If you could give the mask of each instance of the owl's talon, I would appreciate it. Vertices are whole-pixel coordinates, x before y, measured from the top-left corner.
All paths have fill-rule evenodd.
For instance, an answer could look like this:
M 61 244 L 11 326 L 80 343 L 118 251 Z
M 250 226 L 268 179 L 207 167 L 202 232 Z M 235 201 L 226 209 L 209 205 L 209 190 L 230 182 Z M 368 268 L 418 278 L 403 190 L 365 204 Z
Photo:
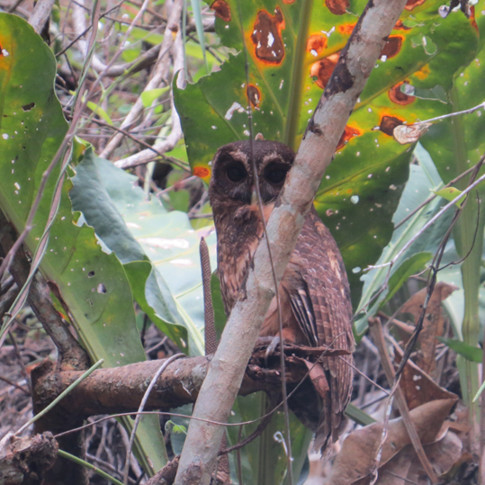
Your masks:
M 269 346 L 272 342 L 274 338 L 273 336 L 258 336 L 257 340 L 256 341 L 255 347 L 265 347 Z
M 271 338 L 271 342 L 269 343 L 267 348 L 265 352 L 265 363 L 267 366 L 267 362 L 269 358 L 275 351 L 279 344 L 281 344 L 281 340 L 279 336 L 275 336 Z

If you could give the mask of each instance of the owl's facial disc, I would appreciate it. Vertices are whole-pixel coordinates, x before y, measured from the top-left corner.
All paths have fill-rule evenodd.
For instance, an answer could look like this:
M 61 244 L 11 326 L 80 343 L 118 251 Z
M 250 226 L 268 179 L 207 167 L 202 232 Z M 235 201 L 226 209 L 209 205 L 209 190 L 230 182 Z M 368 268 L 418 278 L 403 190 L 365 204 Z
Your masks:
M 277 159 L 268 163 L 265 167 L 263 172 L 263 176 L 266 181 L 271 184 L 276 185 L 282 185 L 290 168 L 290 166 L 286 163 L 281 162 L 281 161 Z
M 231 143 L 220 148 L 214 157 L 213 174 L 209 190 L 209 195 L 213 205 L 224 200 L 234 202 L 240 205 L 246 205 L 252 208 L 257 207 L 257 188 L 255 184 L 257 179 L 263 204 L 268 204 L 274 202 L 278 196 L 284 184 L 287 174 L 290 169 L 294 159 L 294 152 L 285 145 L 277 142 L 265 141 L 256 141 L 250 142 L 246 140 Z
M 250 168 L 247 164 L 247 155 L 240 150 L 231 146 L 221 148 L 215 159 L 213 181 L 212 179 L 209 194 L 214 201 L 219 197 L 225 197 L 244 204 L 250 203 L 250 193 L 251 177 Z
M 266 203 L 273 201 L 277 198 L 284 184 L 287 174 L 291 167 L 291 164 L 276 155 L 269 155 L 263 161 L 263 166 L 260 177 L 260 189 L 263 202 Z
M 225 169 L 225 173 L 227 178 L 232 182 L 236 183 L 241 182 L 248 177 L 248 174 L 245 167 L 240 161 L 233 160 L 226 164 Z

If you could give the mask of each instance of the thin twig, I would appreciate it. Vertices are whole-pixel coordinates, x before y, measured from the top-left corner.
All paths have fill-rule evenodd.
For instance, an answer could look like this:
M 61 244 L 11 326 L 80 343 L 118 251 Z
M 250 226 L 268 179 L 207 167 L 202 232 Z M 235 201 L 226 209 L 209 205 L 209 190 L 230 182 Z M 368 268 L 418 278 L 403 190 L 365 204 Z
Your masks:
M 166 78 L 168 67 L 164 58 L 165 54 L 169 52 L 174 42 L 176 37 L 180 37 L 180 22 L 182 10 L 182 0 L 167 1 L 167 11 L 170 11 L 165 31 L 163 40 L 158 59 L 152 72 L 150 80 L 145 87 L 144 91 L 148 91 L 160 87 L 162 80 Z M 134 104 L 121 125 L 121 128 L 125 128 L 135 122 L 135 121 L 143 110 L 144 107 L 141 95 Z M 101 153 L 101 157 L 109 158 L 112 153 L 118 146 L 123 135 L 117 134 L 109 142 Z M 176 35 L 174 39 L 174 32 Z M 149 155 L 153 158 L 152 154 Z
M 409 409 L 406 402 L 403 391 L 399 385 L 399 379 L 393 369 L 386 347 L 381 324 L 379 317 L 370 320 L 370 329 L 374 342 L 378 348 L 380 353 L 382 366 L 389 384 L 393 386 L 392 392 L 394 395 L 405 426 L 412 444 L 420 462 L 426 472 L 432 483 L 437 483 L 438 479 L 436 474 L 432 466 L 427 457 L 415 426 L 409 414 Z
M 132 157 L 132 162 L 126 162 L 126 158 L 122 161 L 130 164 L 119 168 L 133 168 L 133 167 L 146 164 L 158 158 L 160 158 L 186 172 L 190 173 L 190 168 L 185 164 L 172 157 L 166 157 L 162 151 L 138 138 L 126 130 L 104 122 L 93 117 L 92 122 L 104 127 L 107 127 L 122 134 L 124 136 L 132 140 L 146 149 L 144 152 L 139 152 L 144 154 L 143 156 L 135 155 Z M 153 152 L 153 158 L 145 157 L 145 151 L 147 151 Z M 118 166 L 122 165 L 120 160 L 114 164 Z
M 412 124 L 415 125 L 424 124 L 436 121 L 440 121 L 448 118 L 471 113 L 480 109 L 484 109 L 485 107 L 485 102 L 483 102 L 471 108 L 460 111 L 449 113 L 425 120 L 416 122 Z
M 485 174 L 478 179 L 461 192 L 458 196 L 453 199 L 448 203 L 430 219 L 423 226 L 420 231 L 413 236 L 389 262 L 377 265 L 370 265 L 365 269 L 368 270 L 385 267 L 392 267 L 410 246 L 420 237 L 422 233 L 430 227 L 448 210 L 454 206 L 467 194 L 485 180 Z
M 158 379 L 169 364 L 175 360 L 185 355 L 181 353 L 178 353 L 173 355 L 169 358 L 163 361 L 159 368 L 152 378 L 149 385 L 146 390 L 139 406 L 130 436 L 129 445 L 126 451 L 125 466 L 123 476 L 123 483 L 126 485 L 128 482 L 128 478 L 131 452 L 136 435 L 136 432 L 142 416 L 141 412 L 144 410 L 147 401 Z

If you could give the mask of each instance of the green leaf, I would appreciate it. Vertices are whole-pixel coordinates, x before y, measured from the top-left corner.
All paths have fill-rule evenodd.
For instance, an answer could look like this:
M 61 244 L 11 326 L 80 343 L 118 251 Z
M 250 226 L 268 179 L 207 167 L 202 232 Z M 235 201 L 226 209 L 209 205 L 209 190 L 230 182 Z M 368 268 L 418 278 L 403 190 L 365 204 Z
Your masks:
M 200 49 L 206 70 L 208 73 L 208 67 L 206 59 L 206 50 L 204 34 L 204 29 L 202 21 L 201 0 L 191 0 L 192 11 L 194 20 L 196 25 L 197 38 L 200 45 Z
M 131 30 L 130 34 L 130 38 L 134 40 L 142 41 L 152 45 L 158 45 L 162 44 L 163 40 L 163 35 L 152 31 L 148 31 L 145 29 L 130 26 Z M 125 33 L 128 28 L 128 25 L 121 25 L 121 31 Z
M 447 213 L 432 226 L 423 232 L 423 226 L 442 208 L 443 202 L 439 197 L 424 204 L 429 198 L 431 191 L 442 186 L 442 182 L 429 156 L 423 148 L 418 144 L 415 152 L 419 164 L 411 166 L 409 180 L 403 192 L 397 209 L 393 217 L 393 223 L 397 224 L 409 219 L 393 232 L 390 242 L 384 249 L 374 268 L 363 276 L 364 285 L 362 296 L 357 309 L 357 318 L 355 324 L 356 334 L 361 335 L 366 331 L 368 318 L 376 313 L 381 306 L 396 292 L 407 277 L 425 268 L 427 262 L 435 252 L 450 224 L 452 213 Z M 413 243 L 401 256 L 391 268 L 389 264 L 413 238 Z
M 165 433 L 170 436 L 170 441 L 174 454 L 180 455 L 185 441 L 187 429 L 188 429 L 193 408 L 193 404 L 187 404 L 172 410 L 174 414 L 169 421 L 165 424 Z
M 144 107 L 147 108 L 151 106 L 153 102 L 168 92 L 170 88 L 171 87 L 167 86 L 166 87 L 147 90 L 141 93 L 141 97 L 143 104 Z
M 391 135 L 395 124 L 429 118 L 442 109 L 442 99 L 435 92 L 445 93 L 452 84 L 453 74 L 472 59 L 477 37 L 473 24 L 461 14 L 442 18 L 437 14 L 441 1 L 430 0 L 424 3 L 408 6 L 394 29 L 349 121 L 333 162 L 328 169 L 315 201 L 316 208 L 338 242 L 348 270 L 354 304 L 360 296 L 362 270 L 376 261 L 392 234 L 392 217 L 408 174 L 408 165 L 412 151 L 396 142 Z M 216 30 L 223 44 L 239 52 L 222 65 L 220 70 L 181 91 L 175 88 L 175 101 L 181 117 L 190 162 L 194 173 L 207 181 L 210 177 L 210 160 L 220 145 L 239 139 L 260 133 L 266 138 L 282 141 L 296 149 L 336 61 L 366 3 L 360 0 L 341 10 L 333 3 L 307 0 L 302 2 L 248 1 L 240 9 L 236 0 L 229 0 L 216 6 Z M 252 106 L 252 124 L 249 119 L 247 105 Z
M 220 281 L 217 272 L 214 272 L 211 279 L 211 287 L 212 301 L 214 313 L 215 325 L 218 338 L 221 336 L 226 322 L 226 316 L 223 303 L 220 287 Z
M 273 414 L 270 422 L 260 436 L 245 446 L 245 452 L 240 455 L 241 470 L 244 483 L 272 484 L 287 484 L 287 462 L 283 444 L 277 440 L 278 434 L 284 433 L 285 428 L 283 411 L 279 410 Z M 254 424 L 246 424 L 241 427 L 235 426 L 228 427 L 228 440 L 231 445 L 237 443 L 251 434 L 259 423 L 260 416 L 267 412 L 267 396 L 263 393 L 259 392 L 243 397 L 237 397 L 230 419 L 232 423 L 254 421 Z M 293 457 L 293 470 L 294 478 L 298 478 L 306 460 L 312 432 L 301 423 L 294 415 L 290 412 L 290 429 Z
M 0 169 L 0 206 L 18 230 L 22 230 L 31 204 L 37 193 L 41 176 L 53 158 L 68 128 L 53 90 L 55 62 L 51 53 L 26 22 L 14 16 L 0 14 L 1 42 L 3 49 L 9 52 L 9 56 L 0 59 L 7 68 L 0 71 L 2 87 L 1 96 L 1 130 L 4 135 L 1 140 L 2 155 Z M 127 334 L 128 353 L 140 355 L 141 347 L 137 338 L 132 339 L 129 320 L 125 317 L 117 323 L 115 317 L 120 306 L 115 297 L 121 295 L 123 316 L 133 314 L 131 306 L 131 293 L 125 277 L 119 278 L 118 273 L 125 274 L 115 257 L 102 252 L 96 241 L 92 229 L 73 224 L 68 192 L 71 183 L 65 182 L 63 189 L 63 195 L 57 216 L 50 233 L 49 245 L 41 265 L 43 273 L 58 284 L 63 298 L 72 310 L 77 310 L 74 314 L 86 344 L 96 358 L 104 358 L 109 365 L 117 363 L 127 363 L 129 358 L 119 360 L 115 352 L 110 355 L 112 326 L 124 325 L 121 342 Z M 59 175 L 59 166 L 55 166 L 49 178 L 43 198 L 34 220 L 34 226 L 25 241 L 33 253 L 45 228 L 54 186 Z M 98 285 L 104 285 L 106 291 L 97 291 Z M 32 75 L 39 72 L 39 76 Z
M 376 422 L 376 420 L 366 413 L 351 403 L 349 403 L 344 413 L 351 419 L 360 425 L 365 426 Z
M 417 253 L 406 259 L 400 264 L 398 269 L 394 271 L 390 279 L 389 278 L 388 292 L 386 297 L 383 302 L 383 304 L 390 300 L 392 297 L 402 286 L 406 282 L 410 276 L 417 274 L 422 271 L 430 260 L 432 256 L 432 252 L 420 252 L 422 253 Z
M 189 210 L 190 200 L 190 195 L 189 190 L 183 186 L 184 180 L 187 176 L 187 172 L 185 171 L 172 169 L 168 175 L 166 185 L 171 190 L 168 190 L 163 201 L 167 201 L 167 195 L 171 209 L 188 213 Z
M 456 188 L 454 187 L 445 187 L 435 192 L 437 196 L 438 195 L 446 200 L 450 202 L 455 199 L 459 197 L 462 192 Z M 455 203 L 458 208 L 461 208 L 463 202 L 465 198 L 465 195 L 464 195 L 458 199 Z
M 441 338 L 440 336 L 439 340 L 446 344 L 450 348 L 460 355 L 473 362 L 482 363 L 483 355 L 483 349 L 470 345 L 460 340 Z
M 172 431 L 173 433 L 177 433 L 186 434 L 187 432 L 187 428 L 184 426 L 175 425 L 172 427 Z
M 0 179 L 0 207 L 19 233 L 23 229 L 29 212 L 38 193 L 43 174 L 47 170 L 62 142 L 67 130 L 67 124 L 53 89 L 56 63 L 53 55 L 42 40 L 25 21 L 16 16 L 0 13 L 0 43 L 2 50 L 0 57 Z M 117 366 L 143 360 L 145 356 L 135 324 L 131 290 L 122 266 L 114 254 L 106 254 L 99 245 L 92 229 L 84 225 L 77 226 L 73 218 L 68 193 L 71 187 L 70 180 L 64 180 L 60 204 L 50 231 L 48 245 L 39 267 L 46 279 L 56 285 L 72 316 L 72 324 L 93 361 L 104 359 L 104 366 Z M 156 417 L 144 418 L 138 430 L 138 447 L 144 450 L 146 470 L 154 471 L 165 464 L 166 454 Z M 45 229 L 57 180 L 63 181 L 59 163 L 52 168 L 29 234 L 24 241 L 28 251 L 33 254 Z
M 136 186 L 136 177 L 127 173 L 105 160 L 87 152 L 83 160 L 76 168 L 75 186 L 71 194 L 74 207 L 82 212 L 89 224 L 95 228 L 96 233 L 108 248 L 116 253 L 123 263 L 138 303 L 156 325 L 182 349 L 187 351 L 187 344 L 191 355 L 204 354 L 203 335 L 204 320 L 200 264 L 198 249 L 200 238 L 204 234 L 211 251 L 213 265 L 215 260 L 215 238 L 213 234 L 207 235 L 207 228 L 197 232 L 193 230 L 186 214 L 174 211 L 168 213 L 157 200 L 147 200 L 142 190 Z
M 96 114 L 108 124 L 113 126 L 113 123 L 111 119 L 104 109 L 100 106 L 89 100 L 86 104 L 89 109 L 94 113 Z

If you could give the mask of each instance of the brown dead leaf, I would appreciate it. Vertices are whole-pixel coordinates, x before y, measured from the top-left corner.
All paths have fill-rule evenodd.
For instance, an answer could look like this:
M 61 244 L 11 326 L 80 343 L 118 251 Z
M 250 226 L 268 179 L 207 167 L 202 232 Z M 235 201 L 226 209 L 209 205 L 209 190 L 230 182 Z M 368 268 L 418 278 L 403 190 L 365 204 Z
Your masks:
M 438 385 L 433 379 L 412 361 L 409 359 L 403 369 L 400 382 L 400 386 L 403 392 L 409 409 L 411 410 L 427 402 L 442 399 L 453 399 L 457 400 L 458 398 L 455 394 Z M 395 362 L 399 367 L 402 357 L 402 351 L 395 349 Z
M 429 480 L 425 472 L 421 466 L 415 452 L 411 446 L 406 446 L 401 452 L 379 470 L 379 478 L 375 485 L 406 485 L 410 483 L 421 485 L 425 485 L 429 484 Z M 438 476 L 441 476 L 447 473 L 457 464 L 461 461 L 463 445 L 459 437 L 454 433 L 449 431 L 436 442 L 428 445 L 424 448 L 427 456 Z
M 378 468 L 383 466 L 410 444 L 410 440 L 401 417 L 388 423 L 387 434 L 383 440 L 384 423 L 375 423 L 353 432 L 345 439 L 342 448 L 335 461 L 327 483 L 334 485 L 345 485 L 366 483 L 366 479 Z M 432 443 L 437 437 L 443 423 L 456 401 L 455 399 L 440 399 L 421 405 L 410 412 L 410 416 L 416 428 L 419 437 L 423 444 Z M 377 456 L 381 456 L 378 464 Z
M 440 303 L 447 298 L 458 287 L 441 282 L 438 282 L 435 287 L 427 306 L 426 314 L 423 321 L 423 327 L 418 338 L 418 345 L 420 352 L 415 359 L 416 364 L 427 373 L 432 375 L 436 367 L 435 350 L 436 352 L 437 337 L 443 335 L 445 327 L 445 317 Z M 400 313 L 408 313 L 412 315 L 416 325 L 418 323 L 426 298 L 427 292 L 427 288 L 423 288 L 412 296 L 400 309 Z

